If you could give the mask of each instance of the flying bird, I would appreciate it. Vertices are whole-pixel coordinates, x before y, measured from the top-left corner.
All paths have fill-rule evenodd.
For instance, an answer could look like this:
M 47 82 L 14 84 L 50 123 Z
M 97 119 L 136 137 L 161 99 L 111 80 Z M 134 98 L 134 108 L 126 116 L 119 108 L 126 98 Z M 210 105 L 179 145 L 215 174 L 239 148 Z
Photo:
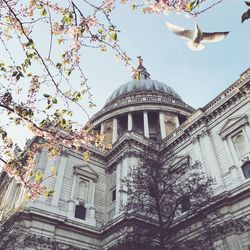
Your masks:
M 188 48 L 192 50 L 198 51 L 204 49 L 205 47 L 203 43 L 217 42 L 224 39 L 229 33 L 230 32 L 214 32 L 210 33 L 206 32 L 202 32 L 198 25 L 196 23 L 195 28 L 195 30 L 188 30 L 184 28 L 167 22 L 166 26 L 170 31 L 184 39 L 188 40 L 187 43 Z
M 241 21 L 242 23 L 246 20 L 250 18 L 250 7 L 246 12 L 245 11 L 241 17 Z M 250 2 L 246 2 L 244 3 L 248 6 L 250 6 Z

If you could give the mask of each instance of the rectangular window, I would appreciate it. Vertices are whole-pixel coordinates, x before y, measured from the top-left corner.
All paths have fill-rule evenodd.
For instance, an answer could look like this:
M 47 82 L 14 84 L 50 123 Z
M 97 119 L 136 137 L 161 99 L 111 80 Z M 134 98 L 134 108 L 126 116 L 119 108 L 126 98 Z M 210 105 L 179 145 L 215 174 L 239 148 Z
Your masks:
M 183 213 L 189 210 L 190 208 L 190 198 L 186 195 L 182 197 L 181 200 L 181 212 Z
M 112 202 L 116 200 L 116 188 L 113 189 L 111 195 L 112 193 L 112 197 L 111 198 Z
M 85 220 L 86 216 L 86 209 L 84 205 L 82 204 L 78 204 L 80 205 L 76 205 L 75 210 L 75 218 L 82 219 L 80 220 Z
M 245 177 L 246 179 L 250 178 L 250 161 L 245 162 L 242 166 L 242 169 Z

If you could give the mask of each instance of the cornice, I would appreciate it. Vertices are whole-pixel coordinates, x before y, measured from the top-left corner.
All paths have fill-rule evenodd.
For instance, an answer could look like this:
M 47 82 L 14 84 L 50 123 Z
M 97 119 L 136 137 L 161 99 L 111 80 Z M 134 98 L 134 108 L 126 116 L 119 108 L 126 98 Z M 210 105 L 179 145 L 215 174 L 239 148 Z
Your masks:
M 124 156 L 131 155 L 138 156 L 142 154 L 143 151 L 144 153 L 146 149 L 151 148 L 152 153 L 153 151 L 157 152 L 159 150 L 159 146 L 158 143 L 135 132 L 131 131 L 132 132 L 126 132 L 114 145 L 113 143 L 113 147 L 108 153 L 106 158 L 107 162 L 107 166 L 108 168 L 112 166 L 115 163 L 121 160 Z
M 197 132 L 197 128 L 201 129 L 204 127 L 208 127 L 210 123 L 216 119 L 220 116 L 222 112 L 225 113 L 233 106 L 238 102 L 242 102 L 248 98 L 249 98 L 250 88 L 250 67 L 242 77 L 228 88 L 208 104 L 204 107 L 199 109 L 188 118 L 185 122 L 169 135 L 165 138 L 162 145 L 161 144 L 161 149 L 171 146 L 172 147 L 180 144 L 186 141 L 190 138 Z
M 53 249 L 72 250 L 83 250 L 86 248 L 79 247 L 69 244 L 58 241 L 53 237 L 43 236 L 45 235 L 42 235 L 30 234 L 26 236 L 24 240 L 24 248 L 32 246 L 33 247 L 41 246 L 45 247 L 49 249 Z
M 111 114 L 115 111 L 121 109 L 121 110 L 130 107 L 132 107 L 144 105 L 148 105 L 152 106 L 153 105 L 171 107 L 182 110 L 190 114 L 191 113 L 195 111 L 195 109 L 190 106 L 182 101 L 172 98 L 170 96 L 162 95 L 144 94 L 134 95 L 124 98 L 119 99 L 115 102 L 99 111 L 91 118 L 90 123 L 94 123 L 99 119 L 104 116 Z

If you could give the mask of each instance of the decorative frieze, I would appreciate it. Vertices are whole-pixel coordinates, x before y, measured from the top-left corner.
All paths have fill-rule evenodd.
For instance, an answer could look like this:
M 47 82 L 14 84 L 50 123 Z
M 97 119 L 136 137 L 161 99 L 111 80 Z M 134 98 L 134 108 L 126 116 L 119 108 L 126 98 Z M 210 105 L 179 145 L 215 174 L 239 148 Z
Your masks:
M 25 238 L 24 243 L 24 247 L 27 247 L 33 249 L 42 249 L 40 250 L 47 248 L 47 249 L 62 250 L 85 250 L 85 248 L 78 247 L 70 244 L 63 243 L 59 241 L 58 241 L 54 238 L 47 237 L 33 234 L 34 235 L 27 235 Z

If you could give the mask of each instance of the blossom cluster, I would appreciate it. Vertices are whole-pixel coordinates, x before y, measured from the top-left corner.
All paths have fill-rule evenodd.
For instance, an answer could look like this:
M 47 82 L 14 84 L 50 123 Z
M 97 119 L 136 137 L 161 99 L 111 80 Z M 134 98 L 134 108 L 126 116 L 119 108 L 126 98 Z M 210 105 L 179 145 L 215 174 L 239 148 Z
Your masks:
M 104 53 L 109 49 L 115 54 L 115 60 L 122 62 L 131 69 L 136 79 L 139 75 L 137 70 L 132 66 L 130 56 L 119 46 L 119 30 L 112 22 L 110 15 L 115 8 L 116 0 L 104 0 L 97 5 L 91 1 L 60 1 L 32 0 L 28 1 L 0 0 L 0 7 L 1 16 L 0 23 L 0 49 L 4 54 L 4 58 L 0 58 L 0 112 L 1 116 L 0 123 L 0 136 L 3 145 L 0 154 L 0 160 L 5 163 L 4 169 L 10 177 L 14 177 L 16 181 L 26 186 L 30 197 L 35 197 L 48 192 L 43 186 L 44 177 L 35 172 L 35 166 L 34 157 L 42 146 L 33 147 L 24 154 L 16 155 L 13 151 L 13 142 L 7 134 L 7 125 L 22 125 L 29 129 L 35 136 L 43 138 L 46 143 L 42 145 L 54 156 L 60 153 L 63 148 L 81 149 L 83 145 L 94 145 L 102 150 L 109 148 L 103 142 L 103 137 L 92 130 L 74 122 L 72 117 L 75 109 L 80 110 L 84 114 L 88 113 L 82 97 L 87 97 L 89 109 L 94 106 L 90 89 L 87 79 L 82 68 L 81 53 L 86 48 L 94 48 Z M 187 11 L 205 0 L 150 0 L 144 2 L 146 6 L 143 10 L 148 13 L 163 13 Z M 82 155 L 85 160 L 89 159 L 89 152 L 85 150 Z M 127 0 L 119 0 L 124 4 L 130 2 Z M 42 26 L 44 34 L 40 30 Z
M 151 1 L 147 2 L 147 4 L 148 6 L 143 10 L 147 13 L 154 13 L 158 14 L 160 13 L 169 14 L 170 12 L 174 12 L 179 13 L 183 11 L 187 11 L 190 0 L 159 0 L 157 1 Z

